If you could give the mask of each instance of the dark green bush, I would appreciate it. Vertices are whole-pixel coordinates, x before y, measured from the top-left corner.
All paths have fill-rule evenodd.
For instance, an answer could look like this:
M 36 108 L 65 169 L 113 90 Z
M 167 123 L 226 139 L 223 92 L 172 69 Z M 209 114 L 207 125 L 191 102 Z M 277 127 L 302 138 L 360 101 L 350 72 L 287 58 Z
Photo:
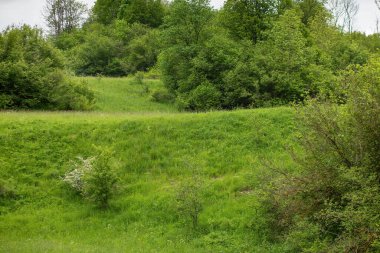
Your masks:
M 200 85 L 191 92 L 189 98 L 189 109 L 191 109 L 197 111 L 206 111 L 220 108 L 221 100 L 221 94 L 219 90 L 215 87 L 209 83 L 205 83 Z
M 175 96 L 166 89 L 160 89 L 155 91 L 154 91 L 152 95 L 152 101 L 162 103 L 171 103 L 175 100 Z
M 70 110 L 83 110 L 90 109 L 94 101 L 93 93 L 82 84 L 78 84 L 66 75 L 63 68 L 64 64 L 63 57 L 60 52 L 45 41 L 40 30 L 34 29 L 27 26 L 17 28 L 10 28 L 4 31 L 0 36 L 0 109 L 47 109 Z

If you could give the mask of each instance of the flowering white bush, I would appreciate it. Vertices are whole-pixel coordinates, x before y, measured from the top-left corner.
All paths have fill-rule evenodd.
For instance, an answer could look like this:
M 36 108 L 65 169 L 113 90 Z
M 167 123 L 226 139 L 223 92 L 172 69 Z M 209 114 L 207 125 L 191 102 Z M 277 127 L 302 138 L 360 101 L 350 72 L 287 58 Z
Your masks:
M 83 194 L 84 188 L 84 178 L 86 174 L 91 172 L 92 169 L 93 171 L 93 162 L 95 159 L 95 157 L 92 157 L 85 159 L 81 157 L 78 157 L 79 162 L 74 162 L 74 170 L 67 172 L 63 178 L 63 181 L 67 183 L 74 189 L 78 192 Z
M 117 176 L 110 166 L 109 162 L 111 155 L 108 151 L 102 151 L 97 158 L 93 157 L 85 159 L 81 157 L 78 157 L 79 162 L 74 164 L 74 170 L 66 173 L 62 180 L 68 184 L 85 198 L 93 202 L 103 209 L 107 208 L 109 204 L 109 200 L 114 193 L 117 180 Z

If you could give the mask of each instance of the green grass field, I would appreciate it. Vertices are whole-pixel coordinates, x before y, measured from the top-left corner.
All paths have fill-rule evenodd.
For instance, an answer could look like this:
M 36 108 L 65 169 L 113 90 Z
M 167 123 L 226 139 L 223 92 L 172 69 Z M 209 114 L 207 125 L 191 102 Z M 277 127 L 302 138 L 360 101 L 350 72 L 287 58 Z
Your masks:
M 97 112 L 0 112 L 0 193 L 6 189 L 11 190 L 16 194 L 11 198 L 0 197 L 0 252 L 281 252 L 281 248 L 271 245 L 264 208 L 259 205 L 261 179 L 267 169 L 260 162 L 263 158 L 292 170 L 293 164 L 283 147 L 292 143 L 294 138 L 293 113 L 290 108 L 280 108 L 192 114 L 175 112 L 174 106 L 150 102 L 149 94 L 140 95 L 129 79 L 88 78 L 89 84 L 96 92 L 98 104 Z M 99 148 L 111 148 L 114 152 L 112 163 L 120 179 L 116 196 L 112 199 L 110 209 L 103 212 L 73 193 L 64 184 L 61 178 L 70 168 L 71 161 L 79 156 L 86 157 L 94 156 Z M 201 180 L 200 196 L 203 206 L 199 219 L 199 227 L 194 230 L 186 218 L 179 215 L 176 205 L 176 195 L 182 184 L 193 179 L 196 174 Z M 159 81 L 148 81 L 153 90 L 162 85 Z
M 77 78 L 86 81 L 92 88 L 94 90 L 97 101 L 95 110 L 106 112 L 137 112 L 141 113 L 143 112 L 147 113 L 162 112 L 175 112 L 176 110 L 173 105 L 153 102 L 151 99 L 151 94 L 158 89 L 163 87 L 162 81 L 158 80 L 150 79 L 143 81 L 148 88 L 147 92 L 142 85 L 136 84 L 133 78 L 96 78 L 87 77 L 85 78 Z

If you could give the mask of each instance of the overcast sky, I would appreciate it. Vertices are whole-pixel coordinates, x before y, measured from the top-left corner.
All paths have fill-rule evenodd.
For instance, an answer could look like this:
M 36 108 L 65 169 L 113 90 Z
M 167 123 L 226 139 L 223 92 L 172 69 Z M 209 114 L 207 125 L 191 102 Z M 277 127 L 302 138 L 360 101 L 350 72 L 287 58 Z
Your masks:
M 46 0 L 0 0 L 0 30 L 2 30 L 13 23 L 17 25 L 25 23 L 29 24 L 33 26 L 45 27 L 45 25 L 42 16 L 42 10 Z M 355 21 L 355 29 L 369 34 L 375 31 L 376 18 L 380 16 L 380 12 L 377 8 L 373 0 L 357 0 L 360 6 L 360 9 Z M 218 8 L 223 5 L 224 0 L 211 0 L 212 5 L 216 8 Z M 95 0 L 80 0 L 85 3 L 90 7 L 94 4 Z

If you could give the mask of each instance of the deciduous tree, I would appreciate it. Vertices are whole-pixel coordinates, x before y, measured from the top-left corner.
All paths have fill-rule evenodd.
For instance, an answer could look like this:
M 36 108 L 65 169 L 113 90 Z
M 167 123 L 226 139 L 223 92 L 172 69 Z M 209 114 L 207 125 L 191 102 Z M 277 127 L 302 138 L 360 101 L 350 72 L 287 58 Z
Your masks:
M 69 32 L 76 28 L 80 26 L 84 19 L 87 9 L 86 5 L 78 1 L 74 0 L 46 0 L 46 4 L 43 13 L 46 22 L 53 35 L 57 36 L 64 32 Z

